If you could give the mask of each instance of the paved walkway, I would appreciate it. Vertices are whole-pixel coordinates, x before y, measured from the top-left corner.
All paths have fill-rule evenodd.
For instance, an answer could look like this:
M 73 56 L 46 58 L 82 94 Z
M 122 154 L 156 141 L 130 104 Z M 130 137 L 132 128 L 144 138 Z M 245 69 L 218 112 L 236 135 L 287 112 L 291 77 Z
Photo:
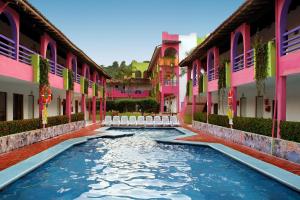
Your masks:
M 46 140 L 27 146 L 21 148 L 4 154 L 0 154 L 0 170 L 7 168 L 40 152 L 45 150 L 63 141 L 73 138 L 91 135 L 95 134 L 94 130 L 100 127 L 99 123 L 94 125 L 91 125 L 78 131 L 77 131 Z M 193 141 L 209 142 L 216 143 L 220 143 L 227 146 L 244 153 L 252 156 L 259 159 L 272 164 L 296 174 L 300 175 L 300 165 L 278 158 L 258 151 L 245 146 L 239 145 L 229 141 L 206 134 L 201 131 L 198 131 L 192 128 L 191 126 L 183 125 L 183 127 L 196 133 L 198 135 L 186 138 L 182 140 Z
M 280 158 L 252 149 L 249 147 L 237 144 L 226 140 L 221 138 L 216 137 L 195 129 L 190 126 L 192 125 L 183 125 L 183 127 L 197 133 L 197 135 L 182 139 L 182 140 L 191 141 L 197 141 L 215 143 L 219 143 L 227 146 L 244 153 L 256 158 L 264 161 L 277 166 L 281 168 L 291 172 L 295 174 L 300 175 L 300 165 Z
M 54 138 L 49 139 L 39 142 L 14 150 L 10 152 L 6 153 L 0 155 L 0 171 L 13 165 L 17 163 L 43 151 L 59 143 L 69 139 L 74 138 L 91 135 L 95 134 L 94 130 L 99 128 L 101 126 L 97 124 L 95 124 L 86 127 L 77 131 L 58 136 Z

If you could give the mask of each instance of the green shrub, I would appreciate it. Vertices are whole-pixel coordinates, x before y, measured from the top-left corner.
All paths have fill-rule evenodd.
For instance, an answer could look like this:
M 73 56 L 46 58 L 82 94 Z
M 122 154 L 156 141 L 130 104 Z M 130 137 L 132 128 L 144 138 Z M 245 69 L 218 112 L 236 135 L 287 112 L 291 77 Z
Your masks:
M 280 130 L 281 138 L 287 140 L 295 141 L 296 142 L 300 142 L 300 122 L 299 122 L 281 121 L 280 126 Z
M 85 78 L 84 81 L 84 94 L 88 94 L 89 82 L 87 78 Z
M 48 120 L 47 127 L 55 126 L 57 125 L 69 123 L 69 120 L 67 116 L 63 115 L 61 116 L 48 117 Z
M 184 115 L 184 123 L 187 124 L 192 124 L 192 115 Z
M 194 120 L 197 121 L 206 123 L 207 121 L 207 113 L 201 112 L 197 112 L 199 113 L 195 113 Z
M 228 116 L 214 114 L 210 114 L 208 117 L 208 121 L 211 125 L 212 124 L 224 127 L 229 127 L 229 121 Z
M 10 135 L 11 134 L 28 131 L 32 130 L 37 129 L 40 127 L 40 120 L 38 119 L 27 119 L 25 120 L 20 120 L 8 121 L 0 122 L 0 136 Z
M 121 113 L 128 112 L 133 112 L 141 110 L 141 112 L 145 112 L 150 113 L 152 112 L 157 113 L 159 112 L 159 104 L 153 99 L 148 99 L 136 100 L 126 99 L 128 100 L 124 100 L 108 101 L 106 103 L 106 110 L 109 111 L 115 110 Z
M 236 129 L 244 131 L 258 134 L 262 135 L 271 136 L 272 134 L 272 119 L 255 118 L 245 117 L 234 117 L 233 122 L 233 128 Z
M 72 114 L 71 117 L 71 122 L 82 121 L 84 120 L 84 113 L 75 113 L 77 114 Z

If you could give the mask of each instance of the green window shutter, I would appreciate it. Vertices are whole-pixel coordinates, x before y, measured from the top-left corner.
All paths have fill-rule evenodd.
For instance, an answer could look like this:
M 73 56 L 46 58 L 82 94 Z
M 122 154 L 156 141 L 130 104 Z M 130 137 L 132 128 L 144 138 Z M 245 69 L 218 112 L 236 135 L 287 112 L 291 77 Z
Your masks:
M 82 94 L 84 94 L 84 90 L 85 86 L 84 88 L 85 81 L 85 77 L 81 76 L 80 79 L 80 90 Z
M 35 83 L 39 83 L 40 81 L 40 55 L 36 54 L 34 55 L 32 55 L 31 58 L 31 62 L 33 69 L 33 82 Z
M 267 68 L 268 72 L 268 77 L 272 77 L 275 76 L 276 64 L 276 51 L 275 42 L 273 41 L 269 41 L 267 45 L 268 51 L 268 60 L 267 65 L 268 63 L 268 70 Z
M 225 68 L 226 72 L 226 87 L 229 88 L 231 87 L 231 73 L 230 66 L 231 68 L 230 63 L 231 62 L 226 62 L 225 65 L 226 70 Z
M 96 83 L 92 83 L 92 95 L 95 96 L 96 96 Z
M 69 90 L 69 76 L 68 78 L 69 75 L 68 70 L 69 69 L 65 68 L 63 70 L 63 78 L 64 88 L 65 90 Z

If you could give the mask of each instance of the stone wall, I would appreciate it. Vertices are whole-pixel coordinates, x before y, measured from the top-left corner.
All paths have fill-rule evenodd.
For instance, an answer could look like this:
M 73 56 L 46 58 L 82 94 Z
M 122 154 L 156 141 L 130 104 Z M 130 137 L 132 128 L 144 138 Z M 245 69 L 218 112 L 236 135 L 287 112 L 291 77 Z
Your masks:
M 39 129 L 20 133 L 0 137 L 0 154 L 28 145 L 57 136 L 70 132 L 78 130 L 84 127 L 85 127 L 85 121 L 77 121 L 79 122 L 74 122 L 51 127 L 43 129 Z
M 239 144 L 247 146 L 262 152 L 276 156 L 290 161 L 295 162 L 300 164 L 300 143 L 285 140 L 277 139 L 278 138 L 273 139 L 270 137 L 233 129 L 222 127 L 215 125 L 200 122 L 196 121 L 193 121 L 193 128 L 204 131 L 205 133 L 213 135 L 233 142 Z M 273 147 L 271 146 L 273 141 Z

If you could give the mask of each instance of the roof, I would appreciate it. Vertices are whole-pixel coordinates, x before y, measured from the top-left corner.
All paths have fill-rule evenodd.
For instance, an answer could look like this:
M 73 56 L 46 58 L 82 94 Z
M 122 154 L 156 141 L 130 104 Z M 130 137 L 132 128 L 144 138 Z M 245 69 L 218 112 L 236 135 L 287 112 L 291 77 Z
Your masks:
M 97 68 L 101 74 L 102 73 L 106 78 L 110 79 L 112 77 L 106 73 L 103 68 L 96 63 L 72 42 L 56 27 L 44 16 L 42 15 L 40 11 L 39 11 L 26 0 L 7 0 L 7 3 L 8 2 L 15 5 L 19 8 L 21 9 L 33 19 L 38 22 L 41 27 L 42 27 L 53 36 L 54 36 L 55 40 L 59 41 L 67 47 L 71 49 L 73 53 L 80 57 L 84 59 L 86 63 Z
M 200 44 L 191 52 L 191 54 L 181 61 L 179 64 L 182 67 L 186 66 L 190 66 L 194 60 L 202 56 L 207 54 L 206 53 L 209 49 L 217 44 L 221 43 L 225 41 L 229 41 L 230 35 L 238 26 L 245 22 L 252 23 L 258 20 L 259 18 L 269 16 L 265 14 L 271 11 L 274 7 L 275 1 L 265 0 L 246 0 L 235 12 L 220 25 Z
M 158 56 L 161 49 L 161 45 L 157 45 L 159 46 L 156 46 L 153 53 L 147 70 L 148 72 L 152 72 L 151 71 L 153 68 L 154 67 L 157 56 Z

